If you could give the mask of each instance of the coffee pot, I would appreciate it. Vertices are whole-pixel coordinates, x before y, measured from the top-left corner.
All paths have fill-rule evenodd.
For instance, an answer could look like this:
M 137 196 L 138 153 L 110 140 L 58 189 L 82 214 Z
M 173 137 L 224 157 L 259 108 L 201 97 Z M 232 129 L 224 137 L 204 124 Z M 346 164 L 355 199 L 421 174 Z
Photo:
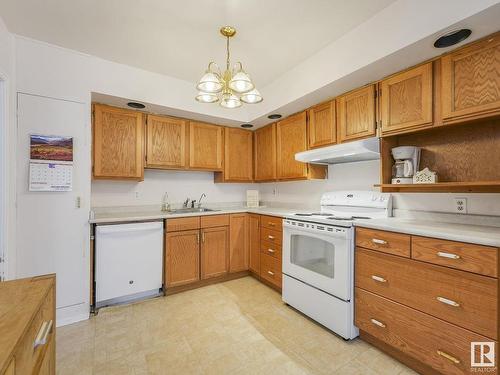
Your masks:
M 419 147 L 411 146 L 399 146 L 401 147 L 396 147 L 391 150 L 393 157 L 395 161 L 392 170 L 392 184 L 409 184 L 413 183 L 413 177 L 418 170 L 420 159 L 420 153 L 421 149 Z

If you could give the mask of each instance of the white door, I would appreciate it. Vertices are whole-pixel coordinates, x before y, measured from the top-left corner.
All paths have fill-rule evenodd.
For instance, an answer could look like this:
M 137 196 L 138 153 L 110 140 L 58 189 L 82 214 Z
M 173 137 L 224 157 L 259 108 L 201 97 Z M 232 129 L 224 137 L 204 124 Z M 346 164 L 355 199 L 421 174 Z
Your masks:
M 57 279 L 56 294 L 56 305 L 58 309 L 88 302 L 89 276 L 88 278 L 89 228 L 88 220 L 90 199 L 90 134 L 89 127 L 90 117 L 85 104 L 25 94 L 18 94 L 17 190 L 17 245 L 16 274 L 19 278 L 56 272 Z M 74 159 L 73 176 L 73 192 L 30 192 L 28 188 L 29 172 L 29 152 L 30 134 L 69 136 L 73 137 L 73 155 Z M 81 197 L 81 207 L 77 208 L 77 197 Z

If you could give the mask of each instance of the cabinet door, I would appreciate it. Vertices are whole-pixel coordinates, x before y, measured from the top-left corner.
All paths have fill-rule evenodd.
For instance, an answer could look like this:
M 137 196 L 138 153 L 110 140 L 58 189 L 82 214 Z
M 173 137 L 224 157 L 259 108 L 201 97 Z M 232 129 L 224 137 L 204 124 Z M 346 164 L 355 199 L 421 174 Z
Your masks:
M 244 213 L 245 214 L 234 214 L 230 215 L 230 247 L 229 272 L 236 272 L 248 270 L 248 234 L 249 236 L 248 227 L 248 215 Z
M 337 133 L 336 118 L 335 101 L 333 100 L 311 108 L 308 112 L 308 124 L 309 146 L 311 148 L 334 144 L 337 142 L 336 131 Z
M 215 170 L 222 170 L 223 136 L 223 128 L 219 126 L 197 122 L 190 122 L 189 133 L 190 140 L 189 144 L 190 154 L 189 166 L 194 169 Z
M 391 77 L 381 82 L 380 106 L 382 125 L 382 134 L 392 133 L 404 130 L 431 125 L 433 121 L 433 92 L 432 61 L 413 69 L 406 71 Z
M 252 181 L 253 177 L 253 162 L 252 157 L 253 139 L 253 135 L 251 131 L 234 128 L 226 128 L 225 131 L 224 179 L 227 181 Z
M 199 248 L 200 238 L 200 234 L 199 230 L 188 230 L 190 231 L 171 232 L 166 234 L 166 257 L 165 278 L 167 287 L 171 287 L 191 283 L 199 280 L 199 269 L 200 253 Z
M 187 168 L 186 141 L 186 136 L 187 126 L 185 120 L 167 117 L 147 115 L 146 138 L 146 166 L 152 168 L 163 168 L 167 169 L 174 168 Z
M 144 133 L 143 114 L 139 112 L 95 104 L 94 109 L 93 138 L 93 175 L 95 178 L 126 179 L 143 180 L 144 166 L 143 168 L 144 152 Z
M 250 214 L 249 216 L 249 269 L 255 273 L 260 275 L 260 215 Z
M 271 124 L 262 128 L 258 129 L 254 132 L 254 154 L 255 176 L 255 181 L 270 181 L 276 179 L 276 124 Z
M 205 279 L 213 277 L 221 276 L 227 273 L 228 267 L 228 246 L 229 238 L 227 225 L 222 227 L 206 228 L 201 230 L 202 239 L 201 250 L 201 275 L 202 279 Z
M 451 122 L 492 116 L 500 114 L 500 33 L 492 37 L 442 57 L 441 61 L 442 73 L 442 94 L 441 99 L 443 122 Z
M 295 160 L 295 154 L 299 152 L 307 150 L 307 131 L 306 112 L 301 112 L 277 123 L 277 179 L 296 179 L 307 178 L 307 164 Z
M 359 89 L 344 95 L 336 99 L 337 107 L 337 125 L 339 128 L 339 137 L 341 142 L 373 136 L 376 134 L 375 99 L 375 85 L 371 85 L 366 87 Z

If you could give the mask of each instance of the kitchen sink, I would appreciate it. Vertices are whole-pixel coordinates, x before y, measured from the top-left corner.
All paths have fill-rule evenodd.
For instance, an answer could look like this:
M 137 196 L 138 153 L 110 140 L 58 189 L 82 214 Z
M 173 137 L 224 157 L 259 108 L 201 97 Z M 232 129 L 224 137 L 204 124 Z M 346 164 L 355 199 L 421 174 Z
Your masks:
M 167 211 L 164 213 L 170 214 L 189 213 L 196 213 L 201 212 L 199 213 L 206 212 L 214 212 L 219 210 L 216 210 L 208 208 L 180 208 L 178 209 L 173 209 L 169 211 Z

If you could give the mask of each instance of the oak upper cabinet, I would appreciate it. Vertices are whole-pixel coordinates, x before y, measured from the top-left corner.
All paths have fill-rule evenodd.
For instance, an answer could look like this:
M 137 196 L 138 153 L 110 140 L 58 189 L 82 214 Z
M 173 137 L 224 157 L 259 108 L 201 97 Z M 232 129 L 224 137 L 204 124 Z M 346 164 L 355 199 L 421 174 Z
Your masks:
M 146 129 L 146 167 L 150 168 L 171 169 L 183 169 L 187 168 L 187 141 L 186 137 L 187 129 L 187 121 L 182 119 L 160 116 L 148 115 Z
M 276 168 L 277 167 L 276 160 L 276 124 L 273 123 L 262 128 L 258 129 L 254 133 L 254 162 L 255 170 L 254 177 L 255 181 L 270 181 L 275 180 L 277 175 Z
M 143 114 L 139 112 L 97 104 L 93 104 L 93 177 L 96 179 L 120 179 L 143 180 L 144 174 L 144 123 Z
M 433 75 L 432 62 L 430 62 L 395 75 L 384 80 L 380 83 L 381 93 L 379 100 L 380 105 L 381 127 L 383 135 L 403 131 L 408 129 L 421 128 L 433 124 Z
M 229 272 L 236 272 L 248 270 L 248 266 L 249 256 L 248 252 L 249 244 L 248 216 L 245 212 L 241 214 L 230 214 L 230 230 L 229 261 Z
M 215 177 L 215 182 L 248 182 L 253 180 L 253 133 L 250 131 L 242 129 L 227 127 L 224 131 L 224 167 L 223 172 L 216 172 Z
M 166 233 L 166 262 L 165 266 L 166 280 L 167 287 L 177 286 L 191 283 L 199 280 L 199 275 L 200 253 L 199 247 L 200 241 L 200 232 L 197 228 L 196 230 L 190 230 Z
M 276 127 L 277 147 L 277 178 L 285 180 L 288 179 L 298 179 L 307 178 L 308 174 L 308 167 L 306 163 L 299 162 L 295 160 L 295 154 L 307 150 L 307 125 L 306 112 L 304 111 L 289 117 L 277 123 Z
M 308 125 L 309 147 L 310 148 L 320 147 L 337 143 L 337 136 L 336 115 L 335 100 L 315 106 L 308 110 Z
M 228 259 L 229 231 L 228 226 L 220 226 L 222 227 L 205 228 L 201 230 L 201 279 L 207 279 L 213 277 L 222 276 L 226 274 L 228 270 Z
M 343 142 L 368 137 L 375 136 L 376 132 L 376 112 L 375 99 L 376 85 L 369 85 L 336 98 L 337 118 L 339 141 Z
M 457 122 L 500 115 L 500 32 L 489 38 L 461 49 L 456 52 L 441 57 L 442 80 L 441 101 L 443 123 Z
M 189 167 L 192 169 L 197 169 L 218 171 L 222 170 L 223 152 L 223 134 L 224 128 L 220 126 L 198 122 L 189 122 Z
M 248 214 L 249 249 L 249 269 L 256 274 L 260 274 L 260 215 L 254 214 Z

